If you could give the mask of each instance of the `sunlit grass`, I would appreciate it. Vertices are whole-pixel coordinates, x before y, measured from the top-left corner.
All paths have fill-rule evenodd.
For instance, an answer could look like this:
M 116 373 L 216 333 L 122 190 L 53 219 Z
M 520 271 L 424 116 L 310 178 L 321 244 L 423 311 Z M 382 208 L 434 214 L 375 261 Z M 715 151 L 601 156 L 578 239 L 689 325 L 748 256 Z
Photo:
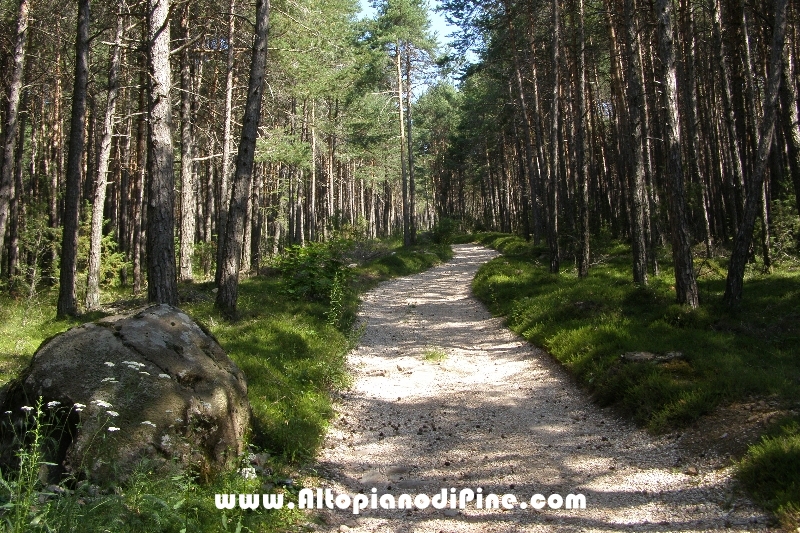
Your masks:
M 638 287 L 632 283 L 631 254 L 626 244 L 607 242 L 596 246 L 593 253 L 599 260 L 584 280 L 568 267 L 559 275 L 549 274 L 546 248 L 534 246 L 520 238 L 501 234 L 476 234 L 475 239 L 506 254 L 481 267 L 473 283 L 474 292 L 495 314 L 506 317 L 510 328 L 547 350 L 579 379 L 601 405 L 612 405 L 655 433 L 684 427 L 713 410 L 717 405 L 747 398 L 772 396 L 789 409 L 800 407 L 800 273 L 795 260 L 776 267 L 774 274 L 765 275 L 757 265 L 748 268 L 741 310 L 731 313 L 722 303 L 726 272 L 726 258 L 702 259 L 695 261 L 702 306 L 694 310 L 675 303 L 674 275 L 665 253 L 661 255 L 661 275 L 653 276 L 648 287 Z M 796 425 L 751 448 L 741 467 L 741 476 L 756 498 L 778 512 L 786 524 L 800 525 L 800 456 L 800 438 Z M 683 357 L 666 362 L 626 362 L 620 357 L 627 352 L 680 352 Z
M 241 280 L 238 303 L 239 319 L 230 323 L 213 309 L 214 288 L 212 283 L 192 283 L 180 285 L 181 307 L 212 333 L 229 356 L 245 372 L 253 416 L 250 440 L 253 450 L 269 454 L 268 472 L 257 480 L 246 480 L 233 471 L 203 486 L 181 471 L 170 477 L 154 477 L 145 466 L 114 494 L 95 496 L 88 484 L 79 484 L 70 496 L 51 499 L 40 511 L 40 525 L 30 530 L 89 531 L 284 531 L 303 519 L 298 510 L 218 511 L 214 504 L 214 493 L 232 493 L 285 491 L 290 500 L 304 483 L 303 467 L 319 450 L 333 412 L 333 393 L 349 385 L 345 356 L 359 334 L 350 328 L 357 308 L 359 292 L 391 277 L 419 272 L 453 256 L 449 246 L 426 245 L 405 249 L 394 243 L 380 257 L 352 269 L 351 287 L 346 290 L 341 303 L 344 319 L 331 323 L 328 302 L 310 301 L 289 294 L 280 275 L 264 276 Z M 0 297 L 0 383 L 9 381 L 26 365 L 42 341 L 73 326 L 99 318 L 103 313 L 92 313 L 76 319 L 55 320 L 55 291 L 45 291 L 29 301 Z M 122 307 L 145 305 L 142 300 L 132 299 Z M 9 478 L 9 472 L 0 472 L 0 485 Z M 119 291 L 112 296 L 131 298 Z M 290 477 L 291 485 L 281 488 Z

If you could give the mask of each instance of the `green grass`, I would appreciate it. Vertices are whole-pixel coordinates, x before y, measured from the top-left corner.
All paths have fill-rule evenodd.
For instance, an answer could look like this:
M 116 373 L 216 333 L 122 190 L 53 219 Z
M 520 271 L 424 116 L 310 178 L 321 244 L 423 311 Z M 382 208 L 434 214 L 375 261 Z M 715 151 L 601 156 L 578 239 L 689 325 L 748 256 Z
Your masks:
M 248 395 L 253 411 L 251 443 L 256 450 L 270 453 L 270 475 L 250 482 L 233 472 L 202 486 L 177 471 L 174 477 L 155 479 L 145 469 L 118 493 L 99 497 L 89 495 L 89 485 L 79 486 L 71 497 L 56 498 L 39 510 L 41 524 L 56 525 L 59 531 L 239 531 L 281 531 L 303 519 L 299 511 L 228 511 L 225 519 L 214 505 L 214 493 L 271 492 L 260 485 L 264 482 L 274 484 L 291 476 L 295 483 L 285 490 L 296 493 L 304 482 L 313 482 L 313 473 L 303 469 L 318 451 L 333 413 L 332 393 L 350 383 L 345 364 L 346 353 L 358 336 L 351 328 L 360 292 L 387 278 L 419 272 L 453 256 L 449 246 L 429 245 L 401 249 L 396 242 L 385 249 L 380 257 L 351 269 L 350 282 L 338 299 L 337 320 L 331 320 L 331 305 L 323 300 L 310 301 L 290 294 L 285 279 L 277 274 L 243 280 L 239 288 L 238 321 L 228 322 L 213 309 L 213 284 L 187 284 L 180 286 L 182 309 L 212 332 L 228 354 L 244 372 L 248 381 Z M 0 384 L 9 381 L 29 360 L 41 341 L 74 325 L 100 318 L 100 313 L 69 320 L 55 320 L 55 293 L 43 293 L 35 301 L 0 299 Z M 143 305 L 142 300 L 129 305 Z
M 763 437 L 761 442 L 750 447 L 749 451 L 738 465 L 738 476 L 751 493 L 755 495 L 760 503 L 777 514 L 783 526 L 788 530 L 794 530 L 800 523 L 800 424 L 796 421 L 791 421 L 781 425 L 778 429 Z
M 423 357 L 426 361 L 439 362 L 444 361 L 447 357 L 447 353 L 442 348 L 427 348 L 423 353 Z
M 798 409 L 800 396 L 800 270 L 796 261 L 787 261 L 767 276 L 755 265 L 748 268 L 740 311 L 731 313 L 722 303 L 727 269 L 726 258 L 695 260 L 702 306 L 695 310 L 675 304 L 674 275 L 667 253 L 662 251 L 660 276 L 651 277 L 649 287 L 634 286 L 629 246 L 615 242 L 596 243 L 593 252 L 595 263 L 586 279 L 579 279 L 574 268 L 568 265 L 560 275 L 549 274 L 547 248 L 534 246 L 519 237 L 488 232 L 472 238 L 505 254 L 481 267 L 473 283 L 474 292 L 496 315 L 505 316 L 510 328 L 545 349 L 576 376 L 602 406 L 613 406 L 653 432 L 662 432 L 687 426 L 720 405 L 752 397 L 775 397 L 785 409 Z M 782 514 L 783 520 L 800 526 L 800 437 L 795 420 L 794 430 L 781 432 L 752 447 L 740 466 L 741 476 L 755 498 Z M 681 352 L 684 357 L 666 362 L 625 362 L 620 356 L 629 351 Z

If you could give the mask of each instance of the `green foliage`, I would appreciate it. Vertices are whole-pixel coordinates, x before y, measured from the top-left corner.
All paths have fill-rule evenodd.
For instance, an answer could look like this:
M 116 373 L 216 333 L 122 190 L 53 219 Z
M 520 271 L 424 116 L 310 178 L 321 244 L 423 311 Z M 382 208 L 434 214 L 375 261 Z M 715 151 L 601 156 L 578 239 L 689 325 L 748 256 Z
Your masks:
M 282 163 L 299 168 L 306 169 L 310 168 L 312 160 L 312 152 L 310 143 L 301 140 L 298 136 L 290 134 L 283 129 L 270 130 L 270 135 L 258 137 L 257 142 L 255 160 L 259 162 L 269 162 Z
M 747 454 L 738 465 L 737 476 L 749 491 L 764 506 L 776 513 L 788 531 L 800 527 L 800 425 L 796 420 L 782 426 L 777 434 L 763 437 L 760 443 L 751 446 Z
M 440 348 L 427 348 L 423 353 L 423 357 L 426 361 L 439 362 L 444 361 L 447 357 L 447 352 Z
M 370 246 L 344 238 L 304 254 L 297 250 L 290 260 L 299 268 L 317 268 L 314 259 L 338 264 L 325 298 L 308 298 L 309 293 L 291 292 L 286 289 L 299 283 L 286 272 L 277 276 L 243 279 L 239 291 L 240 319 L 234 323 L 224 319 L 213 308 L 213 284 L 182 284 L 181 291 L 191 291 L 192 299 L 182 307 L 199 322 L 205 324 L 248 378 L 248 395 L 253 411 L 253 446 L 268 453 L 271 458 L 265 474 L 254 480 L 245 479 L 235 471 L 203 485 L 180 470 L 169 476 L 155 475 L 145 463 L 126 484 L 111 493 L 102 493 L 87 483 L 77 483 L 56 493 L 39 484 L 38 478 L 19 484 L 17 478 L 3 471 L 0 492 L 6 491 L 5 503 L 11 502 L 10 491 L 26 487 L 36 502 L 23 513 L 26 531 L 112 531 L 131 532 L 156 531 L 172 532 L 199 531 L 270 531 L 287 529 L 303 518 L 297 510 L 218 511 L 214 504 L 214 494 L 264 492 L 263 484 L 277 485 L 280 480 L 293 476 L 298 482 L 285 490 L 290 500 L 302 484 L 296 473 L 297 465 L 314 457 L 322 443 L 332 412 L 331 393 L 348 385 L 345 357 L 358 332 L 349 330 L 357 303 L 356 292 L 381 279 L 418 272 L 453 255 L 449 248 L 441 245 L 408 249 L 383 249 L 380 257 L 354 269 L 342 264 Z M 6 372 L 0 381 L 8 380 L 26 362 L 43 339 L 76 324 L 98 318 L 97 314 L 67 321 L 53 319 L 55 292 L 47 292 L 35 300 L 20 302 L 4 297 L 0 310 L 0 367 Z M 358 232 L 356 227 L 342 237 L 354 237 Z M 25 465 L 36 465 L 41 460 L 34 458 Z M 40 521 L 32 527 L 29 520 L 38 517 Z M 349 272 L 356 274 L 355 284 Z
M 277 262 L 277 267 L 284 279 L 284 285 L 283 289 L 287 294 L 315 301 L 329 301 L 337 278 L 343 278 L 339 281 L 346 281 L 348 271 L 345 262 L 345 253 L 348 246 L 347 241 L 340 240 L 323 243 L 309 243 L 304 246 L 289 246 Z
M 430 233 L 431 240 L 436 244 L 452 244 L 459 225 L 457 220 L 447 217 L 441 217 L 435 225 L 431 228 Z

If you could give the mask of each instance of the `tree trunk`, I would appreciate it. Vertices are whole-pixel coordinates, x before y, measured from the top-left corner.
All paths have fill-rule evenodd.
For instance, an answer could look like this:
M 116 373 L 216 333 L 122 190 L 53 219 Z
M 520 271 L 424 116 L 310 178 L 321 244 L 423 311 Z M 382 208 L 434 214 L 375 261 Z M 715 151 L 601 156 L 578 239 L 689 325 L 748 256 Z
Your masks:
M 221 280 L 215 304 L 218 309 L 230 317 L 235 317 L 238 291 L 239 274 L 242 256 L 242 241 L 248 198 L 251 193 L 251 188 L 255 147 L 261 113 L 262 96 L 266 69 L 269 7 L 269 0 L 258 0 L 256 7 L 256 31 L 251 62 L 247 98 L 244 115 L 241 139 L 239 145 L 227 224 Z
M 3 132 L 5 136 L 0 172 L 0 256 L 5 247 L 5 237 L 11 200 L 14 195 L 14 180 L 13 171 L 18 131 L 19 109 L 23 84 L 23 80 L 26 50 L 29 13 L 29 0 L 20 0 L 20 4 L 14 53 L 12 60 L 13 64 L 5 126 Z M 54 197 L 57 191 L 52 191 Z
M 774 0 L 775 17 L 771 52 L 770 67 L 763 107 L 763 118 L 759 138 L 757 158 L 755 163 L 754 172 L 748 188 L 754 194 L 748 194 L 746 199 L 743 219 L 738 231 L 728 270 L 724 300 L 729 307 L 737 308 L 742 300 L 744 271 L 752 242 L 754 225 L 761 203 L 761 195 L 756 194 L 762 187 L 770 152 L 774 130 L 777 99 L 781 80 L 782 60 L 786 23 L 787 0 Z
M 181 219 L 180 246 L 180 268 L 179 275 L 181 281 L 191 281 L 193 277 L 192 264 L 196 226 L 197 205 L 195 189 L 195 146 L 192 111 L 193 91 L 191 71 L 190 67 L 191 61 L 188 44 L 191 38 L 189 23 L 189 4 L 184 7 L 181 19 L 182 36 L 184 40 L 180 63 L 181 95 Z
M 76 55 L 75 74 L 72 103 L 70 139 L 66 173 L 66 185 L 59 287 L 59 295 L 57 305 L 57 316 L 73 316 L 78 313 L 75 284 L 81 190 L 82 163 L 84 148 L 84 134 L 89 66 L 89 0 L 80 0 L 78 8 L 78 19 L 76 41 Z
M 670 200 L 669 204 L 672 242 L 672 253 L 675 271 L 677 302 L 695 308 L 699 306 L 699 294 L 694 274 L 690 232 L 688 226 L 683 167 L 681 157 L 680 130 L 680 121 L 678 105 L 677 79 L 675 61 L 675 52 L 673 44 L 673 7 L 672 0 L 658 0 L 657 5 L 659 49 L 664 72 L 663 83 L 667 121 L 665 130 L 666 171 Z
M 577 126 L 576 131 L 577 137 L 576 141 L 577 157 L 579 217 L 579 237 L 578 270 L 579 278 L 588 276 L 590 257 L 590 231 L 589 208 L 589 159 L 587 155 L 587 138 L 586 131 L 587 117 L 586 84 L 585 45 L 584 14 L 584 0 L 578 0 L 579 18 L 578 83 L 577 93 L 578 100 Z
M 232 110 L 232 104 L 234 85 L 234 48 L 233 43 L 235 28 L 235 17 L 234 12 L 235 0 L 230 0 L 229 5 L 228 32 L 227 41 L 228 45 L 227 52 L 226 77 L 226 97 L 224 123 L 222 167 L 220 179 L 218 206 L 217 239 L 217 261 L 215 273 L 215 282 L 218 286 L 221 282 L 223 262 L 223 254 L 227 232 L 226 229 L 231 195 L 230 178 L 231 164 L 230 166 L 232 138 L 231 128 L 233 119 Z
M 409 206 L 408 210 L 409 214 L 409 239 L 411 245 L 416 244 L 417 221 L 416 220 L 416 188 L 414 168 L 414 153 L 412 131 L 412 101 L 411 68 L 411 51 L 407 49 L 406 60 L 406 94 L 407 116 L 407 132 L 406 130 L 408 153 L 408 168 Z
M 400 42 L 395 43 L 395 54 L 398 103 L 400 134 L 401 183 L 402 191 L 403 234 L 403 241 L 405 247 L 411 245 L 410 217 L 408 187 L 408 175 L 407 171 L 405 125 L 404 112 L 403 82 L 402 75 Z
M 797 92 L 795 81 L 795 61 L 790 46 L 785 46 L 783 57 L 782 82 L 780 86 L 781 120 L 782 127 L 787 146 L 790 173 L 794 187 L 796 207 L 800 213 L 800 111 L 798 111 Z
M 171 0 L 149 0 L 148 31 L 150 46 L 148 53 L 149 89 L 149 134 L 148 161 L 147 246 L 148 301 L 173 305 L 178 303 L 175 251 L 174 188 L 172 129 L 171 89 L 169 12 Z
M 553 0 L 552 4 L 553 30 L 552 45 L 553 63 L 553 86 L 550 141 L 551 145 L 549 192 L 549 206 L 548 242 L 550 254 L 550 273 L 558 274 L 560 267 L 560 255 L 558 239 L 559 177 L 559 159 L 558 155 L 559 143 L 559 97 L 560 75 L 560 47 L 559 0 Z
M 627 35 L 626 48 L 628 59 L 628 110 L 632 161 L 630 162 L 631 220 L 631 229 L 633 260 L 633 278 L 635 283 L 644 285 L 648 283 L 647 271 L 646 206 L 647 199 L 645 187 L 645 175 L 643 145 L 643 100 L 640 57 L 639 53 L 637 16 L 633 0 L 625 0 L 625 11 Z
M 85 306 L 87 311 L 99 308 L 100 300 L 99 281 L 101 261 L 101 252 L 104 208 L 107 186 L 106 176 L 108 171 L 111 152 L 111 146 L 119 87 L 118 79 L 121 55 L 121 49 L 124 27 L 124 20 L 122 15 L 118 16 L 114 45 L 111 53 L 109 69 L 107 103 L 104 119 L 102 139 L 100 145 L 92 206 L 90 246 L 87 270 L 87 288 Z

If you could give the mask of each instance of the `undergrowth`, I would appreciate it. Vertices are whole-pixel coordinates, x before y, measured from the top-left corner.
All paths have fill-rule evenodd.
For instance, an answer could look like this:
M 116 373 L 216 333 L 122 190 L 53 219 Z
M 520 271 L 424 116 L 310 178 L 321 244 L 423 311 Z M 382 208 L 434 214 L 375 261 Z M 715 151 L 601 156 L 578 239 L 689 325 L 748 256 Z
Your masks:
M 574 268 L 565 268 L 560 275 L 549 274 L 548 250 L 507 234 L 483 233 L 472 238 L 505 254 L 482 266 L 473 283 L 474 292 L 497 315 L 506 317 L 509 327 L 536 345 L 545 348 L 589 389 L 601 406 L 614 406 L 655 433 L 686 427 L 721 404 L 753 397 L 774 396 L 788 410 L 800 408 L 800 271 L 796 260 L 777 265 L 773 274 L 765 275 L 757 265 L 748 267 L 741 310 L 731 313 L 722 303 L 727 269 L 727 258 L 695 259 L 701 306 L 694 310 L 675 303 L 674 275 L 668 255 L 662 252 L 660 275 L 652 277 L 647 288 L 633 285 L 629 246 L 611 241 L 594 243 L 594 262 L 587 278 L 579 279 Z M 741 466 L 742 478 L 757 499 L 788 516 L 800 517 L 800 436 L 795 425 L 752 447 Z M 621 356 L 627 352 L 681 353 L 682 357 L 663 362 L 626 362 Z
M 192 283 L 180 285 L 181 308 L 210 330 L 247 377 L 249 398 L 253 412 L 250 449 L 269 459 L 258 479 L 246 479 L 237 471 L 230 472 L 204 485 L 178 470 L 173 476 L 156 476 L 143 464 L 127 484 L 109 495 L 88 484 L 74 481 L 67 487 L 46 487 L 35 481 L 36 497 L 24 512 L 25 531 L 124 531 L 128 532 L 243 531 L 281 531 L 295 526 L 303 517 L 297 510 L 221 511 L 215 507 L 214 494 L 284 491 L 290 500 L 305 483 L 313 483 L 314 475 L 303 466 L 317 454 L 332 414 L 331 393 L 348 385 L 345 357 L 360 333 L 352 328 L 360 292 L 387 278 L 419 272 L 453 256 L 449 246 L 438 243 L 402 249 L 397 242 L 382 243 L 338 242 L 331 245 L 314 245 L 307 250 L 291 249 L 288 258 L 279 260 L 271 274 L 242 280 L 239 291 L 239 320 L 228 322 L 213 309 L 213 283 Z M 68 320 L 55 320 L 55 292 L 44 291 L 24 300 L 0 295 L 0 384 L 16 375 L 44 339 L 71 327 L 101 317 L 99 312 Z M 0 521 L 19 509 L 12 491 L 21 490 L 19 472 L 0 472 Z M 133 299 L 113 306 L 115 312 L 145 304 L 143 300 Z

